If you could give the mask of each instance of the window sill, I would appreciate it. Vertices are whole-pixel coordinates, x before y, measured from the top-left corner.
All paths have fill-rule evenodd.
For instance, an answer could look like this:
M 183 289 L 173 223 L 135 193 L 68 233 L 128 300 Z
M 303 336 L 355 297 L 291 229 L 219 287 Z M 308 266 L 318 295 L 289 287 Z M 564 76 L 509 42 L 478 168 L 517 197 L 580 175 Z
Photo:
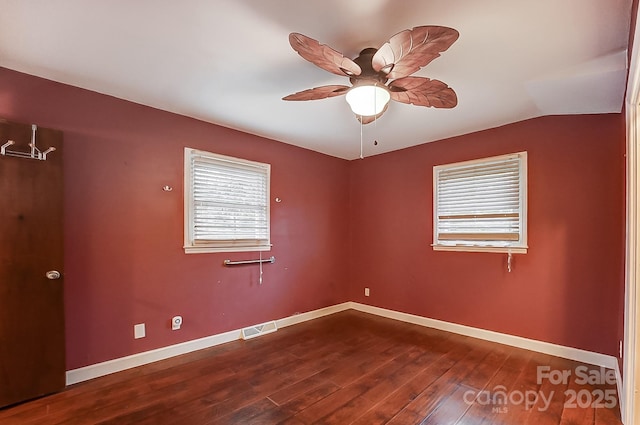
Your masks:
M 528 247 L 504 247 L 482 246 L 453 245 L 436 245 L 432 245 L 434 251 L 446 251 L 469 252 L 479 252 L 502 253 L 526 254 L 528 250 Z
M 226 247 L 195 246 L 183 246 L 184 250 L 186 254 L 211 253 L 245 252 L 270 251 L 272 246 L 248 246 Z

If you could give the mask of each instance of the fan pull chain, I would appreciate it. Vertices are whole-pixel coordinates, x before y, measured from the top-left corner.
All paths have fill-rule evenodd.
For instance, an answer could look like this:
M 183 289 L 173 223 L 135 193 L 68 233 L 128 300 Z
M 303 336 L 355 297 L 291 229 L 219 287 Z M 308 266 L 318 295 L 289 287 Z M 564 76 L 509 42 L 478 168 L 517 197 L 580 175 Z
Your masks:
M 363 159 L 363 125 L 362 121 L 363 117 L 361 115 L 360 117 L 360 139 L 360 159 Z
M 374 89 L 373 95 L 374 113 L 374 121 L 376 121 L 377 117 L 377 113 L 376 115 L 375 113 L 377 110 L 377 93 Z M 375 82 L 374 87 L 377 88 L 378 86 L 377 82 L 376 84 Z
M 374 111 L 377 111 L 377 95 L 376 97 L 374 93 Z M 377 115 L 378 114 L 374 115 L 374 129 L 377 130 Z M 374 133 L 377 134 L 377 131 Z M 377 87 L 377 82 L 376 85 Z

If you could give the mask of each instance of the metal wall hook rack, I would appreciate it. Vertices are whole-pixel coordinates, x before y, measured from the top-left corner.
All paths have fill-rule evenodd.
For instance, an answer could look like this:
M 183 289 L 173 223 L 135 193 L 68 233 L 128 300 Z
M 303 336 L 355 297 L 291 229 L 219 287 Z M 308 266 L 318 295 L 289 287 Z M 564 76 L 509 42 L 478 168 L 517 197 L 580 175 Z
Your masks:
M 14 140 L 9 140 L 0 147 L 0 155 L 7 156 L 19 157 L 23 158 L 34 159 L 45 161 L 48 154 L 56 150 L 56 147 L 50 147 L 44 151 L 37 148 L 36 143 L 36 137 L 37 125 L 33 124 L 32 127 L 32 132 L 31 143 L 29 143 L 30 148 L 31 148 L 29 152 L 18 151 L 14 150 L 8 150 L 9 147 L 15 144 Z
M 268 263 L 275 263 L 275 258 L 276 257 L 272 256 L 270 258 L 264 259 L 247 260 L 239 261 L 233 261 L 228 259 L 224 260 L 223 264 L 226 266 L 237 265 L 257 264 Z

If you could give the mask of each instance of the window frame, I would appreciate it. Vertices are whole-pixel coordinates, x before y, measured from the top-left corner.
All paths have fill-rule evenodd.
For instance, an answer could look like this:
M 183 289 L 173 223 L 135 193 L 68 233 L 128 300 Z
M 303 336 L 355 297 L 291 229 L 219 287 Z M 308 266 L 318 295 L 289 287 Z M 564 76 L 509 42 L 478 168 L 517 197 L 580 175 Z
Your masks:
M 185 147 L 184 152 L 184 246 L 185 253 L 210 253 L 233 252 L 266 251 L 270 251 L 271 247 L 270 202 L 271 164 L 264 163 L 228 156 L 206 151 Z M 265 198 L 267 233 L 266 239 L 228 239 L 196 240 L 194 228 L 195 207 L 194 196 L 194 174 L 192 166 L 194 157 L 201 157 L 233 166 L 243 170 L 254 168 L 266 175 L 266 189 Z
M 527 225 L 528 195 L 528 182 L 527 171 L 528 156 L 526 151 L 513 153 L 453 163 L 433 166 L 433 241 L 432 246 L 435 251 L 485 252 L 504 253 L 527 253 L 528 249 L 527 236 L 528 232 Z M 517 158 L 519 163 L 519 236 L 518 241 L 511 242 L 506 239 L 492 243 L 488 241 L 480 241 L 464 240 L 464 243 L 446 243 L 439 239 L 438 191 L 440 171 L 463 167 L 492 163 Z

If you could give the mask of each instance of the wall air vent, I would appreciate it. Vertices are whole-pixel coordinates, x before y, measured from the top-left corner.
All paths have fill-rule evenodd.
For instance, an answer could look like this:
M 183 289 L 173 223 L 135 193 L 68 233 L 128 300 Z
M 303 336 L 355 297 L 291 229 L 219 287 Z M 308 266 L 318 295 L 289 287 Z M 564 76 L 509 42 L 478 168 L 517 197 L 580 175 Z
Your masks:
M 277 331 L 277 326 L 275 321 L 271 321 L 265 323 L 248 327 L 242 329 L 242 338 L 245 340 L 269 333 Z

